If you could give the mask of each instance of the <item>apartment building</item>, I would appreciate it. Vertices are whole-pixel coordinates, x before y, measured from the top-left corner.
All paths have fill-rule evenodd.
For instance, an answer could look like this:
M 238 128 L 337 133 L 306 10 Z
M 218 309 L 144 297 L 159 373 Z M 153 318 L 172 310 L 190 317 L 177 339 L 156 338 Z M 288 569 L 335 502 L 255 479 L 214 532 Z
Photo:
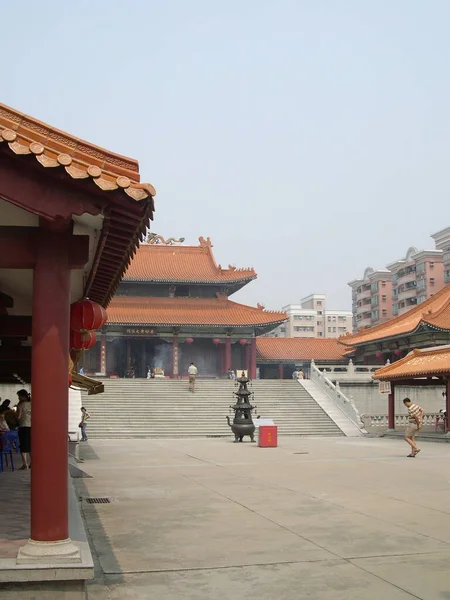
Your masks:
M 353 332 L 352 317 L 352 312 L 343 310 L 329 310 L 326 306 L 326 295 L 320 294 L 313 294 L 302 299 L 300 304 L 290 304 L 282 308 L 288 315 L 288 321 L 265 336 L 270 337 L 298 337 L 321 338 L 336 338 L 346 334 Z
M 414 306 L 423 302 L 444 286 L 443 250 L 419 250 L 412 246 L 408 251 L 405 258 L 392 263 L 386 266 L 393 273 L 392 280 L 392 312 L 393 316 L 401 315 Z
M 450 226 L 430 236 L 435 240 L 435 246 L 437 250 L 441 250 L 443 254 L 444 285 L 450 283 Z
M 436 240 L 436 249 L 419 251 L 416 247 L 409 247 L 405 257 L 388 264 L 386 269 L 376 270 L 367 267 L 363 277 L 353 280 L 348 283 L 352 290 L 352 302 L 353 326 L 355 331 L 365 327 L 375 326 L 395 316 L 403 314 L 412 307 L 423 302 L 444 286 L 444 249 L 439 248 L 438 244 L 446 248 L 447 260 L 448 281 L 450 281 L 450 228 L 432 236 Z
M 392 318 L 392 273 L 387 269 L 374 270 L 372 267 L 366 267 L 363 278 L 354 280 L 348 283 L 352 290 L 352 304 L 353 326 L 354 331 L 358 330 L 363 327 L 368 327 L 382 323 Z

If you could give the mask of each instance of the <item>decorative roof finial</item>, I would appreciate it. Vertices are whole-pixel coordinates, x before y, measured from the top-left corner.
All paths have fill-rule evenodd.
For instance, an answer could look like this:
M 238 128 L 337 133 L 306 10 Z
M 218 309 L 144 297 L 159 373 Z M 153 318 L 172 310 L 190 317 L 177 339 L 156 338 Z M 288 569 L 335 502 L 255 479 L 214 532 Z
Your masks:
M 153 245 L 168 245 L 166 246 L 181 245 L 185 240 L 184 236 L 178 239 L 171 237 L 166 240 L 160 235 L 155 233 L 149 232 L 146 239 L 146 243 Z

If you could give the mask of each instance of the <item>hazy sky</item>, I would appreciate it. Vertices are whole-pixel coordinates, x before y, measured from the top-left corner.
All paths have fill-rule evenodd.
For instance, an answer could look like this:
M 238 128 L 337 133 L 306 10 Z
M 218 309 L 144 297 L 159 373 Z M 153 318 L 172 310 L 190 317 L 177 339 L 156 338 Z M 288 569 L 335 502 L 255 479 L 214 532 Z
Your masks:
M 379 268 L 404 255 L 409 246 L 433 247 L 429 234 L 449 225 L 450 169 L 450 37 L 450 2 L 446 0 L 226 0 L 75 0 L 23 0 L 1 3 L 1 101 L 94 143 L 139 159 L 142 178 L 157 187 L 154 230 L 165 236 L 182 236 L 195 244 L 199 235 L 212 237 L 218 263 L 256 267 L 259 278 L 233 297 L 237 300 L 276 308 L 314 292 L 329 294 L 329 308 L 350 308 L 349 280 L 361 275 L 367 265 Z

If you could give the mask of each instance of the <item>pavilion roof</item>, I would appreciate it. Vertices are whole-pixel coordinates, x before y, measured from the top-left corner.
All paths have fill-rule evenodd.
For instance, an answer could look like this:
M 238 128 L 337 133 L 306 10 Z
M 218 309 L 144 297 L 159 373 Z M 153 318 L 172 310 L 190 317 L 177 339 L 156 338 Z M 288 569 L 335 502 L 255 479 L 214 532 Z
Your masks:
M 259 337 L 256 342 L 257 348 L 257 357 L 261 360 L 311 360 L 318 361 L 322 360 L 331 361 L 342 361 L 350 351 L 336 339 L 304 338 L 299 337 L 293 338 L 281 338 Z
M 223 295 L 217 298 L 184 298 L 115 296 L 108 309 L 108 324 L 125 325 L 180 326 L 186 325 L 201 326 L 233 327 L 277 325 L 285 321 L 288 316 L 283 312 L 269 311 L 233 302 Z
M 412 308 L 405 313 L 390 320 L 384 323 L 373 327 L 362 329 L 357 333 L 352 335 L 347 335 L 339 338 L 341 343 L 353 347 L 409 334 L 414 332 L 424 325 L 436 330 L 446 331 L 450 331 L 450 283 L 438 292 L 422 303 Z
M 153 198 L 155 191 L 151 184 L 140 182 L 139 166 L 136 160 L 119 155 L 82 140 L 0 103 L 0 153 L 29 175 L 36 172 L 41 182 L 43 174 L 47 179 L 47 186 L 57 183 L 73 190 L 85 192 L 95 205 L 96 214 L 102 213 L 105 222 L 99 237 L 96 254 L 84 290 L 85 295 L 106 307 L 114 293 L 153 216 L 154 206 Z M 21 207 L 45 218 L 35 205 Z M 80 204 L 71 214 L 81 216 L 83 208 Z M 29 197 L 25 195 L 23 200 L 29 203 Z M 66 208 L 62 199 L 61 210 Z
M 403 358 L 379 369 L 373 375 L 373 379 L 388 381 L 398 379 L 439 376 L 445 373 L 450 373 L 450 346 L 445 346 L 420 349 L 415 349 Z
M 212 245 L 210 241 L 200 237 L 198 246 L 142 244 L 133 259 L 122 281 L 190 283 L 230 283 L 247 282 L 257 277 L 253 268 L 238 269 L 230 265 L 226 270 L 216 263 L 212 250 Z

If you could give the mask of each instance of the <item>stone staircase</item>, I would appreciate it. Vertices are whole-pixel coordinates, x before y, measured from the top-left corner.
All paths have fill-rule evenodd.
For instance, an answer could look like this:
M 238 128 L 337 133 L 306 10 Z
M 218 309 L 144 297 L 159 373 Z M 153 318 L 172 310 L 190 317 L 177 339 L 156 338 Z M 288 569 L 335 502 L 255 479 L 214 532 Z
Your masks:
M 233 435 L 226 422 L 226 415 L 233 416 L 228 407 L 236 402 L 232 392 L 236 390 L 234 381 L 215 379 L 197 379 L 195 395 L 188 392 L 188 381 L 182 380 L 106 379 L 105 392 L 99 395 L 89 396 L 83 393 L 83 403 L 92 417 L 88 423 L 88 435 L 92 438 L 160 438 L 191 437 L 221 437 Z M 271 418 L 278 427 L 278 435 L 333 436 L 343 435 L 341 430 L 306 390 L 295 381 L 287 380 L 256 380 L 250 388 L 255 394 L 254 403 L 257 407 L 256 413 L 263 418 Z

